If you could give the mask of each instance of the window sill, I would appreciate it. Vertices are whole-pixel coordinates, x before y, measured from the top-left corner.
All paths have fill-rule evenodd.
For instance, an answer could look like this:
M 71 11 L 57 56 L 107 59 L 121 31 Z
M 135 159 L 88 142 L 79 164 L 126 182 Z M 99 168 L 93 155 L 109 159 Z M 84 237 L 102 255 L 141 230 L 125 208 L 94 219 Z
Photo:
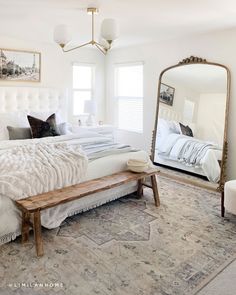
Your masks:
M 125 129 L 117 128 L 117 131 L 127 132 L 132 133 L 141 134 L 139 135 L 143 134 L 143 131 L 139 131 L 129 130 Z

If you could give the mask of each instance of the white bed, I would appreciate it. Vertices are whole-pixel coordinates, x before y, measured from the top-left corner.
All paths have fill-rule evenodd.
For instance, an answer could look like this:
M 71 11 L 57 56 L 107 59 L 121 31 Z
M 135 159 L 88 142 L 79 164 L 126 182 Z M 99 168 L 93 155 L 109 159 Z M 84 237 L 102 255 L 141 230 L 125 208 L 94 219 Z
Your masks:
M 65 110 L 66 98 L 62 92 L 52 89 L 32 88 L 0 87 L 0 104 L 1 108 L 0 113 L 16 112 L 18 111 L 37 112 L 41 111 L 51 113 Z M 48 228 L 56 228 L 67 217 L 90 209 L 133 192 L 137 189 L 137 183 L 132 183 L 104 192 L 98 193 L 82 199 L 56 207 L 55 210 L 45 210 L 45 214 L 42 214 L 42 224 Z M 147 153 L 143 151 L 134 151 L 115 155 L 104 156 L 89 162 L 83 181 L 100 177 L 125 170 L 127 160 L 131 158 L 146 160 L 148 157 Z M 13 200 L 3 193 L 0 186 L 0 244 L 8 242 L 14 239 L 20 234 L 21 216 L 15 205 Z M 44 141 L 48 139 L 33 140 L 12 141 L 6 140 L 0 141 L 0 151 L 5 149 L 10 150 L 15 146 L 27 145 L 31 141 Z M 94 135 L 83 135 L 83 141 L 91 141 Z M 66 119 L 66 114 L 62 114 Z
M 207 177 L 210 181 L 218 183 L 220 176 L 220 167 L 219 162 L 222 157 L 222 149 L 217 144 L 204 141 L 197 138 L 193 137 L 186 136 L 182 134 L 179 126 L 179 122 L 189 125 L 192 129 L 194 134 L 196 133 L 196 127 L 193 123 L 184 121 L 181 116 L 181 115 L 174 111 L 167 108 L 161 108 L 159 114 L 158 125 L 155 149 L 154 163 L 163 165 L 189 172 L 199 175 Z M 196 165 L 194 164 L 184 163 L 183 158 L 180 157 L 180 154 L 186 144 L 190 144 L 190 142 L 195 145 L 199 144 L 199 150 L 195 149 L 195 153 L 199 153 L 200 149 L 204 146 L 205 151 L 206 151 Z

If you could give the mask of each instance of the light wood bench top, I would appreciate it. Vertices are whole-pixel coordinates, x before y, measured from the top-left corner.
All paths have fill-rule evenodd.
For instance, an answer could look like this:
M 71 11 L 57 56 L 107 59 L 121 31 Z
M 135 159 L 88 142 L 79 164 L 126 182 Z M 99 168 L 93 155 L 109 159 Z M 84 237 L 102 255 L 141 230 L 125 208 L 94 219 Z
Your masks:
M 159 171 L 155 169 L 149 169 L 148 171 L 141 173 L 135 173 L 128 171 L 121 172 L 117 173 L 107 176 L 95 179 L 60 189 L 30 197 L 16 201 L 17 206 L 22 210 L 32 213 L 39 210 L 43 210 L 49 208 L 68 202 L 102 191 L 113 188 L 132 181 L 136 181 L 155 174 Z

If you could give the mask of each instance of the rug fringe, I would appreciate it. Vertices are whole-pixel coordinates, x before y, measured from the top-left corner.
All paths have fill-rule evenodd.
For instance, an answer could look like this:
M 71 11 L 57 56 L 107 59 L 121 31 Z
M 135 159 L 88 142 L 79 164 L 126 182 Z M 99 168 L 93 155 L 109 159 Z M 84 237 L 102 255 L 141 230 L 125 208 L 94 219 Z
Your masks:
M 67 217 L 71 217 L 72 216 L 80 213 L 85 212 L 98 207 L 115 200 L 121 198 L 121 196 L 125 196 L 126 195 L 126 191 L 125 194 L 122 190 L 122 194 L 119 192 L 118 192 L 111 198 L 106 199 L 100 202 L 96 202 L 96 204 L 91 204 L 90 206 L 79 209 L 68 213 L 67 216 Z M 130 189 L 131 188 L 127 189 L 127 195 L 131 193 L 137 191 L 134 189 Z M 130 192 L 131 191 L 133 192 Z
M 18 235 L 19 236 L 21 233 L 19 232 L 11 232 L 13 233 L 9 233 L 0 237 L 0 245 L 10 242 L 16 239 Z

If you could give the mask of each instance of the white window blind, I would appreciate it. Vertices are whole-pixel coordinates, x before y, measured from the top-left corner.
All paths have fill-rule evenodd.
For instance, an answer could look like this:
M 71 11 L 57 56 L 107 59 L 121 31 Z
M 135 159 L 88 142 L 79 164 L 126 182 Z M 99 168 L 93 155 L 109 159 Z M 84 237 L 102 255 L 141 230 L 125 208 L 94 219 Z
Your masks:
M 84 104 L 86 100 L 90 100 L 93 98 L 94 94 L 94 65 L 73 64 L 73 115 L 76 115 L 75 116 L 84 114 Z
M 143 63 L 134 63 L 136 64 L 117 65 L 115 68 L 115 96 L 117 100 L 118 108 L 118 128 L 120 129 L 142 133 L 143 129 Z

